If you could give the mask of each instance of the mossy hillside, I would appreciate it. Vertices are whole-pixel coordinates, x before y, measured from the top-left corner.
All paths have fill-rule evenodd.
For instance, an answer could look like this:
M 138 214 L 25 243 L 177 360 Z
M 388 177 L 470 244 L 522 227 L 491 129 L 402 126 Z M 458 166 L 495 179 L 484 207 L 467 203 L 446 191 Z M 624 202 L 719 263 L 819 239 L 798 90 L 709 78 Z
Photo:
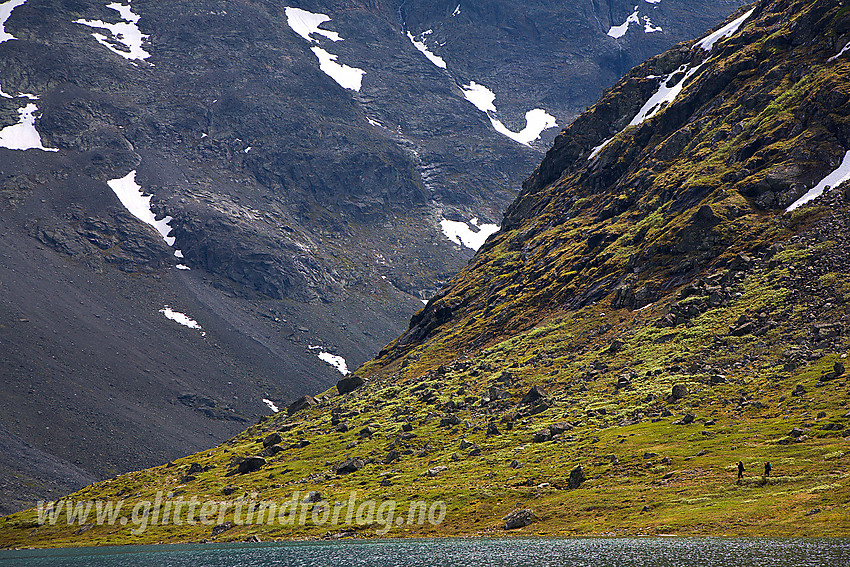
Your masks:
M 365 387 L 345 396 L 326 391 L 320 404 L 287 418 L 281 415 L 266 419 L 220 447 L 166 465 L 96 484 L 70 496 L 74 501 L 127 498 L 128 503 L 154 499 L 158 490 L 206 500 L 250 499 L 285 502 L 314 489 L 330 502 L 346 500 L 354 489 L 360 501 L 395 499 L 402 513 L 410 501 L 446 501 L 446 517 L 440 525 L 400 525 L 383 535 L 402 536 L 505 534 L 503 517 L 517 506 L 533 508 L 537 520 L 517 534 L 623 534 L 846 535 L 850 486 L 844 430 L 822 429 L 827 424 L 849 425 L 846 376 L 821 381 L 849 349 L 845 336 L 812 343 L 810 323 L 824 319 L 820 310 L 828 302 L 829 320 L 843 320 L 847 307 L 838 299 L 848 290 L 846 242 L 824 239 L 823 219 L 775 254 L 738 273 L 729 306 L 706 310 L 686 324 L 669 327 L 660 323 L 671 304 L 680 302 L 681 289 L 644 310 L 611 309 L 602 302 L 548 319 L 546 323 L 422 374 L 413 360 L 393 375 L 375 375 Z M 381 525 L 237 525 L 214 536 L 210 525 L 152 526 L 139 536 L 131 533 L 132 526 L 95 526 L 79 534 L 79 525 L 36 526 L 34 510 L 6 518 L 0 525 L 4 545 L 67 545 L 215 540 L 240 541 L 256 534 L 260 539 L 324 537 L 342 532 L 355 537 L 376 537 Z M 285 449 L 256 472 L 228 477 L 234 458 L 261 452 L 263 437 L 279 430 Z M 728 332 L 745 312 L 766 314 L 778 324 L 764 333 L 734 336 Z M 533 416 L 519 401 L 532 385 L 543 385 L 552 404 Z M 567 420 L 574 428 L 550 441 L 534 442 L 537 431 Z M 368 464 L 352 474 L 337 475 L 333 468 L 348 457 L 361 457 Z M 578 490 L 568 490 L 569 472 L 581 464 L 588 479 Z M 802 345 L 808 353 L 800 366 L 789 370 L 787 352 Z M 678 401 L 667 400 L 674 383 L 686 385 L 690 394 Z M 493 385 L 507 392 L 508 399 L 484 401 Z M 748 476 L 738 485 L 735 480 L 737 460 L 744 461 Z M 761 478 L 763 462 L 773 463 L 773 477 Z M 787 434 L 798 427 L 809 437 L 799 442 Z M 333 415 L 347 422 L 348 432 L 336 431 Z M 185 479 L 191 462 L 207 470 Z M 688 412 L 696 416 L 693 424 L 674 424 Z M 440 425 L 442 417 L 457 415 L 457 425 Z M 626 373 L 631 384 L 619 389 L 613 385 Z M 399 460 L 384 463 L 392 448 L 400 451 Z M 403 423 L 412 425 L 410 438 L 400 438 Z M 448 467 L 431 478 L 425 473 L 438 466 Z M 807 392 L 801 396 L 791 395 L 799 383 Z M 461 449 L 461 439 L 481 450 Z M 365 437 L 359 432 L 368 425 L 374 431 Z M 490 422 L 500 433 L 487 435 Z M 623 346 L 610 352 L 615 339 Z M 804 291 L 808 300 L 794 299 Z

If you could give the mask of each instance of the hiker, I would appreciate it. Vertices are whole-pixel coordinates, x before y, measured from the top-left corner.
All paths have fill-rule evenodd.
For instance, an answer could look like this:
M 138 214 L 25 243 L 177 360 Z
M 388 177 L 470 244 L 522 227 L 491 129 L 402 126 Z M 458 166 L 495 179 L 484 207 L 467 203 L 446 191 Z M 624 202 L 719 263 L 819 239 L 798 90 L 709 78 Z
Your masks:
M 764 469 L 764 476 L 769 478 L 772 467 L 769 461 L 765 462 Z
M 739 480 L 743 478 L 743 474 L 745 470 L 743 463 L 739 461 L 737 466 L 738 468 L 738 478 Z

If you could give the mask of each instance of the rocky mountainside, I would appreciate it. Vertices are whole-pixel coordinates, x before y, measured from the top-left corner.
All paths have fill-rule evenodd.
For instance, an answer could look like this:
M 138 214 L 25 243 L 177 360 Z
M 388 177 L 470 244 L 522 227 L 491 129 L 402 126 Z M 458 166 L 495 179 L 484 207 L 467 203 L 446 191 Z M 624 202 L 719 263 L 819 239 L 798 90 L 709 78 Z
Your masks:
M 214 449 L 90 486 L 40 512 L 59 511 L 62 522 L 40 522 L 37 509 L 10 516 L 0 522 L 0 541 L 10 546 L 387 535 L 474 535 L 516 530 L 529 534 L 693 534 L 846 536 L 850 479 L 846 470 L 848 340 L 850 181 L 850 9 L 824 0 L 764 0 L 738 10 L 723 24 L 636 67 L 559 135 L 504 217 L 501 230 L 489 238 L 470 263 L 414 316 L 407 331 L 333 389 L 298 401 Z M 345 502 L 354 491 L 359 502 L 445 502 L 443 522 L 390 522 L 375 516 L 331 522 L 252 521 L 225 515 L 195 523 L 111 524 L 82 518 L 69 526 L 59 506 L 124 498 L 126 506 L 151 506 L 160 496 L 243 507 L 289 502 L 315 514 Z M 737 463 L 744 464 L 743 478 L 736 479 Z
M 63 0 L 7 0 L 0 3 L 0 237 L 0 371 L 4 385 L 0 408 L 12 451 L 0 491 L 0 509 L 10 511 L 98 478 L 159 463 L 215 444 L 289 399 L 333 385 L 340 372 L 360 365 L 401 332 L 411 316 L 467 260 L 490 232 L 556 133 L 631 65 L 722 20 L 739 2 L 665 0 L 641 5 L 635 17 L 628 2 L 593 2 L 579 9 L 556 2 L 187 2 Z

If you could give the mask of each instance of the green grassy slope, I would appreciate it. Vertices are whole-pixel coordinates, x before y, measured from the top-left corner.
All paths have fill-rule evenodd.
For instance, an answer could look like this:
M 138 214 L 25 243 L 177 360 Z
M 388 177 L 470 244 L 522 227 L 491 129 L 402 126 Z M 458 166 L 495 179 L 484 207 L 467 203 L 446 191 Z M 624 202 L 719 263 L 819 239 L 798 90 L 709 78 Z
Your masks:
M 850 143 L 850 53 L 829 61 L 849 39 L 850 12 L 833 1 L 759 2 L 740 30 L 708 52 L 686 43 L 637 67 L 561 135 L 507 214 L 503 230 L 412 320 L 410 330 L 356 372 L 367 384 L 348 394 L 326 391 L 307 409 L 268 418 L 217 448 L 166 465 L 95 484 L 69 497 L 76 502 L 123 500 L 127 523 L 69 522 L 63 509 L 55 525 L 39 522 L 37 509 L 0 519 L 0 543 L 6 547 L 290 538 L 516 534 L 654 534 L 844 536 L 850 534 L 848 452 L 847 320 L 850 296 L 850 198 L 842 186 L 790 214 L 783 210 L 838 165 Z M 659 78 L 682 67 L 696 70 L 673 103 L 639 126 L 624 128 L 657 87 Z M 161 524 L 140 514 L 159 492 L 168 500 L 207 502 L 206 521 Z M 507 514 L 531 509 L 530 525 L 506 531 Z M 265 454 L 259 470 L 232 474 L 245 457 Z M 260 501 L 276 505 L 274 521 L 256 522 Z M 421 501 L 432 515 L 429 522 L 407 514 L 411 503 Z M 288 501 L 298 506 L 296 517 L 276 514 Z M 736 481 L 738 460 L 745 464 L 745 479 Z M 769 478 L 761 476 L 766 460 L 774 466 Z M 607 138 L 614 138 L 595 156 L 591 151 Z M 322 521 L 324 502 L 333 510 L 326 521 Z M 139 504 L 136 523 L 127 511 Z M 240 505 L 242 525 L 231 514 Z

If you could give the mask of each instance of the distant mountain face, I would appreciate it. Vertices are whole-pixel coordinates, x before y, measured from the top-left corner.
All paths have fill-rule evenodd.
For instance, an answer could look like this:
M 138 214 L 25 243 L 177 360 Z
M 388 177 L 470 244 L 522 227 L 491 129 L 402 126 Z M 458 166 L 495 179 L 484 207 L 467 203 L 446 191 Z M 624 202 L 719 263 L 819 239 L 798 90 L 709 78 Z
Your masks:
M 5 386 L 0 403 L 10 441 L 45 454 L 36 460 L 23 451 L 10 461 L 10 474 L 43 480 L 19 501 L 50 494 L 39 464 L 66 459 L 69 478 L 99 477 L 156 463 L 213 444 L 293 396 L 325 388 L 346 368 L 355 368 L 402 331 L 408 320 L 499 226 L 503 212 L 557 133 L 632 65 L 719 22 L 741 2 L 591 2 L 577 6 L 554 2 L 270 2 L 15 0 L 0 3 L 0 219 L 4 261 L 0 263 L 0 370 Z

